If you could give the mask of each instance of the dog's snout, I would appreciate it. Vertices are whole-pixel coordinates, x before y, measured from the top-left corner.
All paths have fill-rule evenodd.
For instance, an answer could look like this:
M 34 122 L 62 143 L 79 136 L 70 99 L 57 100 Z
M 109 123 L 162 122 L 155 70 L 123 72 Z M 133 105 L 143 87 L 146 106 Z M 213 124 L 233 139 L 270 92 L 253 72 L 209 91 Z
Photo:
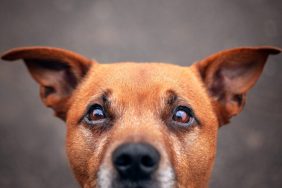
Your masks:
M 127 143 L 129 144 L 124 144 L 120 146 L 113 152 L 112 159 L 114 167 L 115 168 L 122 179 L 137 180 L 150 178 L 150 177 L 155 171 L 158 167 L 160 159 L 160 155 L 156 148 L 155 149 L 152 145 L 141 143 Z

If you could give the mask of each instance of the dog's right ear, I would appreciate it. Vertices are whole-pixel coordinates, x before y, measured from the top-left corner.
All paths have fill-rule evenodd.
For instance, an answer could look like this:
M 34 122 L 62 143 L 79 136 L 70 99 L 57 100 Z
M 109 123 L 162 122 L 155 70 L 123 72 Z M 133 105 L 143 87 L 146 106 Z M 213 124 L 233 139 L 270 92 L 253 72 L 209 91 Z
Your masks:
M 55 112 L 55 115 L 65 121 L 67 111 L 69 106 L 69 100 L 73 91 L 88 71 L 93 61 L 73 52 L 66 50 L 57 48 L 45 47 L 23 47 L 21 48 L 16 48 L 8 51 L 3 54 L 1 58 L 4 60 L 14 61 L 13 60 L 23 59 L 29 71 L 34 79 L 39 84 L 40 90 L 40 96 L 43 102 L 47 107 L 51 107 Z
M 194 64 L 211 98 L 215 111 L 217 114 L 220 126 L 228 123 L 232 117 L 240 113 L 244 106 L 246 99 L 246 95 L 248 92 L 255 84 L 259 78 L 269 55 L 279 54 L 282 50 L 279 48 L 267 46 L 262 46 L 260 47 L 244 47 L 226 50 L 214 54 Z

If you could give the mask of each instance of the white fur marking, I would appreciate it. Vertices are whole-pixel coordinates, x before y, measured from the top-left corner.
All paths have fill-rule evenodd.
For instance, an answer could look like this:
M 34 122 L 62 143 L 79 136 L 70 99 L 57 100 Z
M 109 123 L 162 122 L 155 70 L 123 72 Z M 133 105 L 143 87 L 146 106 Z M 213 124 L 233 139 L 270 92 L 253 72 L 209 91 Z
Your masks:
M 98 178 L 97 183 L 98 181 L 98 187 L 101 188 L 110 188 L 112 180 L 113 180 L 113 178 L 111 174 L 110 169 L 105 166 L 101 166 L 98 173 Z

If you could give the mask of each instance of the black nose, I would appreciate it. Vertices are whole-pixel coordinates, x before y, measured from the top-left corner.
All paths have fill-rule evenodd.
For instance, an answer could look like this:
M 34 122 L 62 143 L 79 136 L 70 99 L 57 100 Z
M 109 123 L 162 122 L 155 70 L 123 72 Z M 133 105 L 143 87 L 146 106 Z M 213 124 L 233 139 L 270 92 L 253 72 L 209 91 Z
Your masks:
M 127 144 L 124 144 L 120 146 L 113 152 L 112 159 L 115 168 L 119 174 L 122 179 L 136 180 L 147 179 L 149 178 L 158 167 L 160 159 L 160 155 L 158 151 L 152 146 L 148 144 L 138 143 L 131 143 Z

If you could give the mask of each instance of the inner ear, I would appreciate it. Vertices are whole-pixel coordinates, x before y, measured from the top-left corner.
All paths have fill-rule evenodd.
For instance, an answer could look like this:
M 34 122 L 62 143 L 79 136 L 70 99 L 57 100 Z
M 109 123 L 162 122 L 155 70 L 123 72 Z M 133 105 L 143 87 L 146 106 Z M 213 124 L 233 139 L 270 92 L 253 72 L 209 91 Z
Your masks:
M 241 112 L 244 106 L 246 98 L 246 94 L 254 85 L 263 71 L 263 68 L 269 55 L 273 54 L 277 54 L 281 52 L 281 49 L 272 47 L 248 47 L 244 48 L 238 48 L 219 52 L 206 58 L 194 65 L 199 72 L 201 77 L 214 105 L 219 121 L 221 125 L 228 123 L 231 117 L 236 115 Z
M 66 113 L 69 103 L 67 102 L 71 95 L 73 91 L 77 86 L 81 78 L 81 77 L 75 74 L 75 73 L 67 63 L 59 61 L 51 60 L 26 59 L 24 60 L 31 75 L 39 84 L 40 96 L 42 100 L 47 107 L 51 107 L 55 111 L 56 115 L 62 119 L 65 119 Z
M 208 73 L 211 78 L 209 79 L 214 80 L 210 84 L 210 88 L 212 95 L 216 95 L 220 93 L 228 91 L 235 95 L 238 94 L 244 94 L 255 84 L 263 70 L 267 57 L 267 55 L 257 54 L 252 57 L 242 57 L 242 53 L 240 57 L 234 57 L 231 59 L 227 59 L 220 63 L 216 69 L 216 73 Z
M 63 82 L 67 83 L 72 89 L 76 88 L 76 87 L 78 83 L 78 79 L 76 75 L 68 64 L 64 62 L 52 60 L 44 60 L 26 59 L 28 60 L 24 60 L 32 76 L 38 81 L 40 81 L 40 76 L 45 73 L 49 74 L 53 72 L 52 79 L 50 75 L 49 76 L 49 80 L 51 81 L 58 82 L 60 81 L 60 77 L 63 77 Z M 57 90 L 56 89 L 50 85 L 46 85 L 45 88 L 46 92 L 46 96 L 49 94 L 53 93 Z
M 39 85 L 40 95 L 43 102 L 46 106 L 52 108 L 57 116 L 64 120 L 66 119 L 66 115 L 70 104 L 70 100 L 74 89 L 78 86 L 82 79 L 87 73 L 90 67 L 94 62 L 80 55 L 70 51 L 62 49 L 57 48 L 45 47 L 25 47 L 13 49 L 5 53 L 2 57 L 2 59 L 7 60 L 12 60 L 23 59 L 31 75 L 34 79 Z

